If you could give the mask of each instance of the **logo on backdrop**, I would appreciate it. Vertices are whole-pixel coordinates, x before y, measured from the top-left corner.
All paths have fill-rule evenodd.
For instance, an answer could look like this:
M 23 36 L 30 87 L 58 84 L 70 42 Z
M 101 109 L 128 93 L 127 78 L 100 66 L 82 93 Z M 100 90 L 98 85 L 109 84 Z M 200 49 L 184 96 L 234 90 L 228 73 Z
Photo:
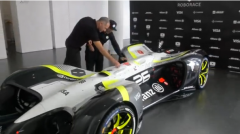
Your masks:
M 229 51 L 240 52 L 240 49 L 232 48 L 229 49 L 231 50 Z
M 202 38 L 198 37 L 192 37 L 192 39 L 195 39 L 200 40 Z
M 210 40 L 217 41 L 221 41 L 221 38 L 217 38 L 211 37 Z
M 138 33 L 134 32 L 132 32 L 132 35 L 138 35 Z
M 210 61 L 210 67 L 215 67 L 216 66 L 216 62 Z
M 233 24 L 240 24 L 240 21 L 239 20 L 235 20 L 234 19 Z
M 231 60 L 240 61 L 240 59 L 238 58 L 232 57 L 228 59 Z
M 175 46 L 178 47 L 180 47 L 181 43 L 179 42 L 175 42 Z
M 147 33 L 147 37 L 149 37 L 150 33 Z
M 165 33 L 160 33 L 160 38 L 164 38 L 165 37 Z
M 175 19 L 175 22 L 184 22 L 184 19 Z
M 240 30 L 232 30 L 233 33 L 240 33 Z
M 193 11 L 193 14 L 203 14 L 203 11 Z
M 183 11 L 176 11 L 177 14 L 183 14 Z
M 201 23 L 201 20 L 194 20 L 194 23 Z
M 215 55 L 209 55 L 209 57 L 214 58 L 219 58 L 219 56 Z
M 152 41 L 146 40 L 143 42 L 148 43 L 152 43 Z
M 132 14 L 139 14 L 139 12 L 132 12 Z
M 223 21 L 221 20 L 212 20 L 212 23 L 223 23 Z
M 240 43 L 240 39 L 233 39 L 233 43 Z
M 133 19 L 134 22 L 137 22 L 137 18 L 135 16 Z
M 217 47 L 214 47 L 212 46 L 208 48 L 213 49 L 217 49 L 217 50 L 221 48 Z
M 174 35 L 174 38 L 183 38 L 183 36 Z
M 165 19 L 161 19 L 158 21 L 163 22 L 167 22 L 167 20 Z
M 145 19 L 146 22 L 151 22 L 153 20 L 151 19 Z
M 136 29 L 136 27 L 138 26 L 134 25 L 134 29 Z
M 224 11 L 217 11 L 213 10 L 212 13 L 213 14 L 224 14 Z
M 239 71 L 240 68 L 235 66 L 228 66 L 229 69 L 238 69 Z
M 167 27 L 159 27 L 160 30 L 167 30 Z
M 221 29 L 213 29 L 213 32 L 221 32 Z
M 150 25 L 146 25 L 146 29 L 149 30 L 150 30 L 151 26 Z
M 177 28 L 179 27 L 175 28 L 175 30 L 183 30 L 183 28 Z
M 152 12 L 147 12 L 144 14 L 152 14 Z
M 190 2 L 186 3 L 177 3 L 177 6 L 180 7 L 201 7 L 201 2 Z
M 192 31 L 202 31 L 202 28 L 192 28 Z
M 201 48 L 199 47 L 201 46 L 197 45 L 192 44 L 191 47 L 196 48 Z
M 168 11 L 160 11 L 159 14 L 168 14 Z

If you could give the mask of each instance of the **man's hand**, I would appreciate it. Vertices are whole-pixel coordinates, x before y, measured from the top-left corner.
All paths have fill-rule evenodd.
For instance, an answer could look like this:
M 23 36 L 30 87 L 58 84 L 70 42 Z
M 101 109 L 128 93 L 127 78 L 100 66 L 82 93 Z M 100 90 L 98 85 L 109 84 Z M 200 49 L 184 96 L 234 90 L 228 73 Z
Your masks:
M 120 63 L 109 54 L 104 48 L 101 42 L 100 41 L 97 41 L 93 42 L 96 47 L 97 47 L 101 54 L 111 61 L 115 66 L 116 67 L 118 67 L 116 68 L 120 67 Z
M 126 61 L 128 59 L 125 57 L 120 57 L 121 62 L 122 61 Z
M 94 51 L 94 47 L 92 45 L 92 41 L 90 39 L 88 42 L 88 46 L 91 51 Z

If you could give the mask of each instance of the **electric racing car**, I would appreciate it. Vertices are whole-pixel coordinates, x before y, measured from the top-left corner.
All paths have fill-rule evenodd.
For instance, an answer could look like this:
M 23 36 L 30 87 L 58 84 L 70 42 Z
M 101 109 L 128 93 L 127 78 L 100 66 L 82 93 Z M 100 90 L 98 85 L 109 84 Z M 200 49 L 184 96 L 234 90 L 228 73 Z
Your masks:
M 13 73 L 2 83 L 0 91 L 0 134 L 135 134 L 139 132 L 143 121 L 143 112 L 148 108 L 162 102 L 185 98 L 192 95 L 196 90 L 204 88 L 207 82 L 209 65 L 207 53 L 200 49 L 190 50 L 179 52 L 166 51 L 160 52 L 153 52 L 145 44 L 133 44 L 126 47 L 122 50 L 128 61 L 121 64 L 119 68 L 112 66 L 105 69 L 100 72 L 93 72 L 80 68 L 64 65 L 42 65 L 19 70 Z

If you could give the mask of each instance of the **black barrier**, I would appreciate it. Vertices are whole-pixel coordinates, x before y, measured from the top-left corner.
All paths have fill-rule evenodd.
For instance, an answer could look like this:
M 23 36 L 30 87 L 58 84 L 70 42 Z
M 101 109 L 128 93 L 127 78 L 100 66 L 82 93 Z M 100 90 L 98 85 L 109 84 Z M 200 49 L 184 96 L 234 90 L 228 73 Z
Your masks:
M 181 1 L 130 1 L 130 39 L 131 43 L 141 42 L 150 47 L 150 49 L 156 52 L 161 44 L 163 49 L 177 48 L 181 51 L 188 49 L 195 49 L 200 48 L 205 50 L 209 54 L 210 64 L 212 68 L 218 68 L 227 69 L 230 71 L 235 71 L 240 72 L 240 6 L 240 1 L 193 1 L 195 2 Z

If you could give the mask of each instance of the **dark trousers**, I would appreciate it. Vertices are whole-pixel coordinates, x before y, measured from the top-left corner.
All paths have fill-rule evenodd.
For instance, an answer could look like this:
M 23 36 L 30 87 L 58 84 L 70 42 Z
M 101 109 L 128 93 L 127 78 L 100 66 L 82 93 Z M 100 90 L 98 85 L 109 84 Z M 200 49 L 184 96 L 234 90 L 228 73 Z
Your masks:
M 82 49 L 78 48 L 80 49 L 76 48 L 65 48 L 67 49 L 66 52 L 66 57 L 64 61 L 64 65 L 68 65 L 76 67 L 81 68 L 81 59 L 80 50 Z
M 87 70 L 92 71 L 94 71 L 94 65 L 95 67 L 95 72 L 99 72 L 103 70 L 103 63 L 104 59 L 102 54 L 101 54 L 96 48 L 94 52 L 89 50 L 90 49 L 86 48 L 85 55 L 86 66 Z

